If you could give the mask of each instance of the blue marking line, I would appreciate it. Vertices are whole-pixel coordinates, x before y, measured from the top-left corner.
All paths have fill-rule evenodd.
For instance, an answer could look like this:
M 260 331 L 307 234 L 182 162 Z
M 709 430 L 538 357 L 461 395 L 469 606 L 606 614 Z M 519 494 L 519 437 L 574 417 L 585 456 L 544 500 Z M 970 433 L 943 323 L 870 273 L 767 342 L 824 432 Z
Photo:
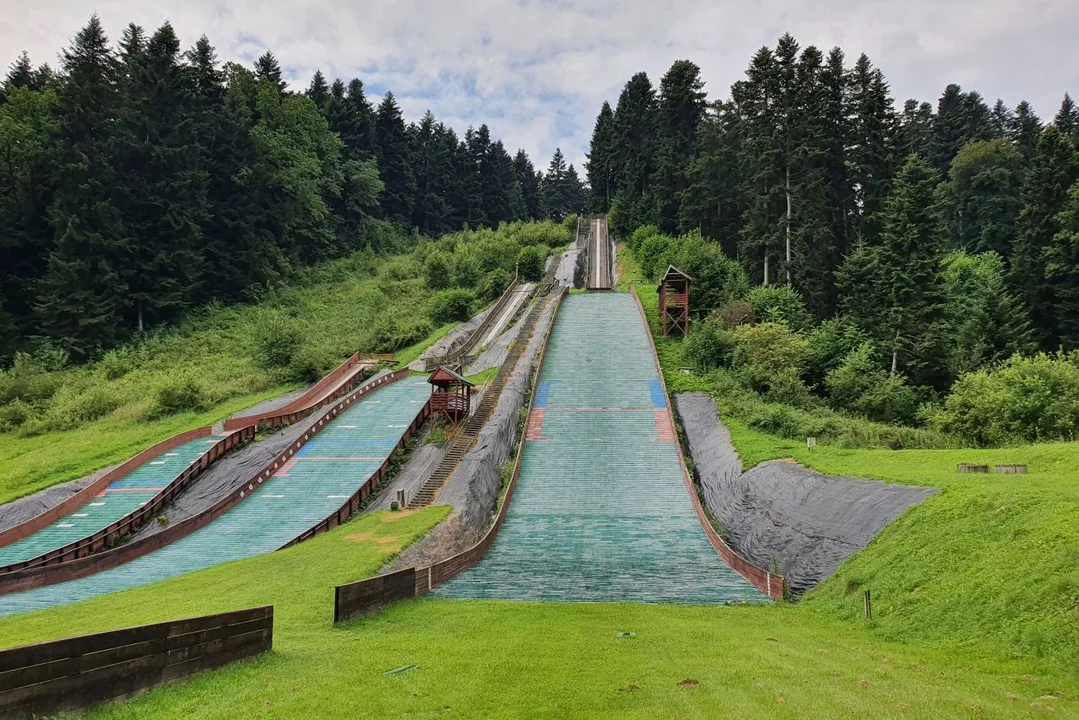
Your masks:
M 667 408 L 667 403 L 661 380 L 650 380 L 650 391 L 653 407 L 658 408 Z

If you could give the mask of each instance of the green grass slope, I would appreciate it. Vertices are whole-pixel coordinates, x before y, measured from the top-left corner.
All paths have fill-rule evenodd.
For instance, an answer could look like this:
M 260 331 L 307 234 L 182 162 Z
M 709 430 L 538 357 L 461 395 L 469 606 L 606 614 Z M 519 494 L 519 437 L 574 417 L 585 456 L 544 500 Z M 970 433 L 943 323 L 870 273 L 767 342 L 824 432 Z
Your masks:
M 506 717 L 852 718 L 1043 717 L 1051 706 L 1054 718 L 1079 715 L 1075 684 L 1057 673 L 1033 674 L 1025 663 L 969 661 L 939 651 L 884 642 L 858 624 L 812 617 L 801 607 L 703 607 L 632 604 L 544 604 L 418 599 L 335 629 L 331 624 L 333 585 L 374 574 L 383 562 L 433 526 L 448 510 L 436 507 L 410 514 L 383 513 L 362 517 L 297 547 L 78 604 L 0 620 L 0 645 L 4 646 L 267 603 L 275 605 L 275 640 L 272 654 L 155 691 L 132 702 L 101 707 L 90 718 Z M 384 673 L 410 664 L 419 668 L 397 676 Z

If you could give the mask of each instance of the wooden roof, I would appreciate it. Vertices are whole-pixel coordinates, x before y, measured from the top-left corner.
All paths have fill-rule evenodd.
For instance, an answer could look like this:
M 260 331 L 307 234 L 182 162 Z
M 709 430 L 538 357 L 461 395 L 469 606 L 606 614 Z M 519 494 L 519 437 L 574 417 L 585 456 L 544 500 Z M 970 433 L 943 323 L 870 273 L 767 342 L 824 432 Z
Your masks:
M 429 383 L 438 385 L 458 383 L 462 384 L 468 387 L 474 387 L 474 384 L 455 371 L 444 366 L 439 366 L 430 376 L 428 380 Z
M 693 280 L 690 276 L 680 271 L 672 265 L 669 265 L 667 270 L 661 279 L 660 286 L 669 280 L 682 280 L 688 283 L 692 282 Z

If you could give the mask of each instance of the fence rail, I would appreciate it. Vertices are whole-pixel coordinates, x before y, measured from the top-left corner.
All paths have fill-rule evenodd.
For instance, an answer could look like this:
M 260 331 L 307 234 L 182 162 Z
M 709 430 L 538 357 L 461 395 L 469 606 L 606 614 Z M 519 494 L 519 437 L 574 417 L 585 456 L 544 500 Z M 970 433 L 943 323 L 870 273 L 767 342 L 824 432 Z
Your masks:
M 506 289 L 484 317 L 480 324 L 470 335 L 464 344 L 452 351 L 444 355 L 425 359 L 425 371 L 432 371 L 441 365 L 461 364 L 462 359 L 474 348 L 476 344 L 507 303 L 517 287 L 516 280 L 510 282 Z
M 30 718 L 88 709 L 99 702 L 130 698 L 158 685 L 178 680 L 199 671 L 218 667 L 270 651 L 273 637 L 273 606 L 264 606 L 250 609 L 135 627 L 24 646 L 0 651 L 0 718 Z

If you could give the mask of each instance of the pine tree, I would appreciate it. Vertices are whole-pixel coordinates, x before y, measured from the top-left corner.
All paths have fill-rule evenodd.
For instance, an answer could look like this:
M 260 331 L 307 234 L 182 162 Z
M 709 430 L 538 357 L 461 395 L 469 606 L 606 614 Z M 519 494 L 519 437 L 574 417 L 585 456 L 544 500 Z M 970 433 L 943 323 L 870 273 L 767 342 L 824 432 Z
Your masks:
M 540 184 L 540 178 L 526 152 L 520 148 L 514 158 L 514 168 L 521 190 L 524 207 L 524 220 L 538 220 L 543 217 Z
M 574 165 L 570 163 L 566 171 L 565 180 L 565 188 L 566 206 L 568 210 L 567 214 L 580 213 L 584 211 L 587 202 L 588 194 L 585 184 L 581 179 Z
M 1074 135 L 1079 132 L 1079 109 L 1070 96 L 1066 93 L 1057 114 L 1054 119 L 1054 126 L 1061 132 L 1067 135 Z
M 255 65 L 255 73 L 257 78 L 261 79 L 265 79 L 276 85 L 281 92 L 285 91 L 287 86 L 282 77 L 282 70 L 278 61 L 272 52 L 268 50 L 257 59 Z
M 330 90 L 325 78 L 320 69 L 315 71 L 309 86 L 305 93 L 319 108 L 325 112 L 325 109 L 330 96 Z
M 1061 346 L 1069 351 L 1079 349 L 1079 183 L 1075 183 L 1069 191 L 1066 203 L 1056 219 L 1060 229 L 1045 250 L 1045 266 L 1046 278 L 1050 286 L 1053 307 L 1057 321 L 1057 330 Z
M 952 160 L 965 143 L 975 140 L 988 140 L 992 138 L 993 128 L 990 110 L 980 95 L 973 91 L 964 93 L 958 84 L 949 84 L 938 102 L 937 112 L 933 122 L 933 133 L 929 159 L 941 175 L 945 175 Z
M 611 198 L 617 195 L 617 183 L 612 181 L 612 164 L 615 151 L 614 145 L 615 139 L 614 114 L 608 102 L 604 101 L 595 124 L 590 144 L 590 150 L 585 166 L 591 193 L 589 204 L 591 210 L 606 213 L 610 207 Z
M 547 171 L 543 177 L 541 187 L 542 200 L 547 216 L 557 222 L 561 222 L 566 216 L 580 209 L 572 206 L 574 198 L 568 180 L 568 170 L 561 148 L 556 148 Z
M 1013 141 L 1022 153 L 1025 159 L 1029 160 L 1035 152 L 1038 139 L 1043 129 L 1043 124 L 1027 101 L 1022 101 L 1016 107 L 1012 124 L 1009 128 L 1007 136 Z
M 485 198 L 487 182 L 483 171 L 488 165 L 488 156 L 491 144 L 489 130 L 485 124 L 477 128 L 467 128 L 465 136 L 467 167 L 463 181 L 467 213 L 465 218 L 470 228 L 489 226 L 486 210 Z
M 501 223 L 519 219 L 515 209 L 515 192 L 518 198 L 517 202 L 523 202 L 512 160 L 501 141 L 497 141 L 491 144 L 481 169 L 481 175 L 483 183 L 483 197 L 485 215 L 491 227 L 496 227 Z
M 900 138 L 899 155 L 904 157 L 914 154 L 927 159 L 931 157 L 933 149 L 933 130 L 934 118 L 932 106 L 926 102 L 921 103 L 913 99 L 909 99 L 905 102 L 900 121 Z
M 1008 137 L 1014 122 L 1014 114 L 1006 105 L 1002 99 L 998 99 L 995 104 L 991 112 L 991 122 L 994 138 L 1003 138 Z
M 31 61 L 27 52 L 23 51 L 17 60 L 9 67 L 9 71 L 3 84 L 18 88 L 41 89 L 36 86 L 36 76 Z
M 653 173 L 650 183 L 650 203 L 653 208 L 652 217 L 662 232 L 676 233 L 679 213 L 679 195 L 687 187 L 686 168 L 696 146 L 697 128 L 704 116 L 706 102 L 699 66 L 687 60 L 677 60 L 661 80 L 656 112 L 656 149 Z
M 852 291 L 854 282 L 863 282 L 863 287 L 845 298 L 846 309 L 855 315 L 863 329 L 878 339 L 878 345 L 890 354 L 893 373 L 901 372 L 917 384 L 944 390 L 950 381 L 945 343 L 945 295 L 942 272 L 943 255 L 940 225 L 933 202 L 934 193 L 939 177 L 927 162 L 912 155 L 899 171 L 881 217 L 881 243 L 879 247 L 856 251 L 855 262 L 840 273 L 840 286 Z M 876 312 L 870 316 L 852 304 L 855 297 L 873 295 L 880 297 Z
M 381 200 L 383 215 L 392 221 L 406 223 L 410 221 L 416 186 L 412 171 L 408 138 L 402 114 L 392 93 L 387 93 L 378 109 L 375 123 L 377 156 L 380 173 L 385 186 Z
M 1068 201 L 1068 191 L 1079 177 L 1079 164 L 1074 146 L 1069 138 L 1052 126 L 1045 130 L 1040 137 L 1021 191 L 1022 206 L 1009 277 L 1012 287 L 1023 301 L 1033 322 L 1036 338 L 1043 349 L 1051 351 L 1057 348 L 1061 339 L 1059 320 L 1051 279 L 1047 276 L 1046 253 L 1056 236 L 1062 229 L 1060 215 Z
M 452 169 L 450 165 L 452 158 L 446 154 L 446 145 L 440 141 L 438 134 L 440 129 L 434 116 L 429 109 L 419 124 L 411 129 L 413 136 L 412 145 L 414 149 L 413 164 L 417 187 L 416 198 L 413 210 L 413 224 L 426 234 L 437 233 L 448 225 L 448 218 L 452 210 L 446 198 L 447 193 L 443 183 L 445 177 Z
M 121 316 L 126 307 L 126 287 L 118 271 L 130 263 L 131 240 L 113 196 L 119 184 L 109 150 L 118 118 L 120 101 L 117 89 L 117 62 L 98 17 L 94 15 L 61 56 L 65 74 L 58 105 L 60 151 L 57 167 L 58 187 L 49 214 L 56 240 L 48 261 L 48 270 L 39 287 L 38 312 L 42 331 L 78 361 L 116 344 L 123 336 Z
M 999 138 L 988 142 L 978 141 L 969 143 L 962 148 L 950 165 L 949 179 L 939 190 L 941 211 L 953 248 L 972 253 L 992 251 L 1004 258 L 1010 258 L 1021 207 L 1020 195 L 1025 160 L 1015 145 Z
M 737 240 L 741 226 L 741 218 L 745 209 L 739 189 L 740 177 L 738 173 L 738 117 L 735 107 L 717 101 L 699 127 L 697 149 L 687 168 L 687 187 L 680 198 L 679 232 L 684 233 L 696 229 L 705 237 L 719 241 L 727 257 L 737 257 Z

